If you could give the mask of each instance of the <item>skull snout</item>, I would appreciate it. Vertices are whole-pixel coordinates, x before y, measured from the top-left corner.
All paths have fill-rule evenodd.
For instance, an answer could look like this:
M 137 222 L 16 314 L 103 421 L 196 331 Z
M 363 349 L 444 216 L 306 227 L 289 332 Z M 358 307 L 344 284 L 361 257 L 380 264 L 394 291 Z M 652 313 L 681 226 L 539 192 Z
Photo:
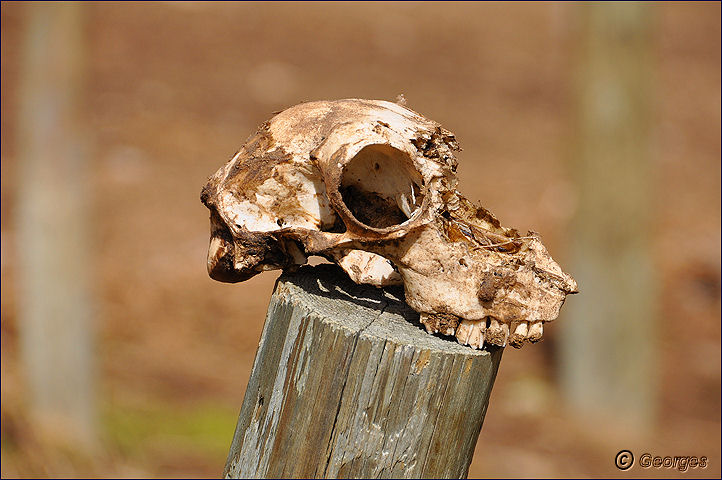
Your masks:
M 279 269 L 305 263 L 306 257 L 294 242 L 279 242 L 271 232 L 253 232 L 249 231 L 241 225 L 236 225 L 231 229 L 214 207 L 210 207 L 211 211 L 211 231 L 207 262 L 208 275 L 215 280 L 227 283 L 237 283 L 249 279 L 265 270 Z
M 241 281 L 246 278 L 235 269 L 235 264 L 234 253 L 235 249 L 230 231 L 215 210 L 211 210 L 210 225 L 211 234 L 207 259 L 207 268 L 209 276 L 215 280 L 228 283 L 233 283 Z

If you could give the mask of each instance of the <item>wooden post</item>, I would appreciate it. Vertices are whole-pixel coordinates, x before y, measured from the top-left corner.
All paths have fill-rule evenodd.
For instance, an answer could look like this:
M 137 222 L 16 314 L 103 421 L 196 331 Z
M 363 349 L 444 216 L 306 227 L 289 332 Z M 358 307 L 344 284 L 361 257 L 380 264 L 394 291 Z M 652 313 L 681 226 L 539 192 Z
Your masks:
M 562 327 L 560 367 L 562 389 L 569 404 L 583 415 L 594 413 L 612 417 L 634 429 L 651 426 L 656 411 L 656 385 L 655 334 L 659 320 L 654 311 L 655 275 L 650 253 L 652 241 L 650 189 L 653 172 L 649 139 L 652 85 L 650 4 L 635 2 L 601 2 L 577 6 L 580 22 L 576 45 L 578 49 L 577 72 L 575 147 L 572 167 L 579 194 L 571 246 L 574 276 L 579 283 L 581 294 L 568 305 Z
M 57 2 L 48 4 L 32 3 L 26 5 L 27 25 L 24 41 L 18 125 L 18 144 L 19 148 L 16 209 L 19 289 L 19 331 L 21 355 L 29 389 L 29 403 L 39 425 L 48 430 L 58 431 L 63 438 L 85 441 L 86 446 L 94 446 L 96 421 L 93 383 L 92 312 L 89 274 L 91 258 L 88 223 L 89 211 L 87 145 L 80 117 L 84 70 L 83 5 Z
M 503 349 L 496 348 L 480 351 L 459 345 L 455 341 L 426 334 L 418 320 L 418 315 L 404 303 L 402 289 L 380 289 L 355 284 L 336 266 L 303 267 L 298 273 L 283 275 L 276 284 L 224 472 L 227 478 L 265 477 L 288 478 L 390 478 L 465 478 L 487 408 Z

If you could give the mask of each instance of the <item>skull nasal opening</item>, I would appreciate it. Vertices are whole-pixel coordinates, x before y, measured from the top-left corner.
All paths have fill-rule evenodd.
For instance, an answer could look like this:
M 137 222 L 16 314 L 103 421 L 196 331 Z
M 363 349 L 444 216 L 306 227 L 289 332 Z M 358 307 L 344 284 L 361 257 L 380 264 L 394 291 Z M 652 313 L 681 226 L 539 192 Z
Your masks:
M 342 176 L 340 191 L 343 201 L 356 220 L 371 228 L 389 228 L 404 223 L 420 209 L 423 199 L 421 191 L 422 177 L 414 168 L 411 158 L 405 153 L 388 145 L 374 144 L 365 147 L 346 164 Z

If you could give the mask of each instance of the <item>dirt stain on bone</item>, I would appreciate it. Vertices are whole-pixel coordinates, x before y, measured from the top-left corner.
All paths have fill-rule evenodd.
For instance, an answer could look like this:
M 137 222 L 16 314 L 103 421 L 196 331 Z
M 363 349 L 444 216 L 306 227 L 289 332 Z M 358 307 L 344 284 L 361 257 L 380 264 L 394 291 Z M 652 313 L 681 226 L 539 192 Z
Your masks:
M 396 204 L 396 203 L 374 192 L 363 191 L 352 185 L 339 187 L 339 189 L 345 204 L 357 220 L 366 225 L 376 228 L 385 228 L 400 224 L 407 220 L 406 216 Z

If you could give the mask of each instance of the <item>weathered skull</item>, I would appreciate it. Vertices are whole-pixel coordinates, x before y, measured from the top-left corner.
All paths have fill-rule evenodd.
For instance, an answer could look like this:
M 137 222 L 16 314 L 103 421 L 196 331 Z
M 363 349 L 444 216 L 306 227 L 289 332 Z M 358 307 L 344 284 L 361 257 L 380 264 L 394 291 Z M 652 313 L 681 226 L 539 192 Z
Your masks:
M 485 343 L 520 347 L 525 340 L 536 342 L 542 337 L 543 322 L 555 319 L 567 294 L 576 292 L 576 282 L 554 262 L 534 232 L 521 237 L 516 230 L 501 226 L 496 218 L 484 208 L 474 206 L 457 192 L 455 151 L 459 150 L 452 133 L 409 109 L 390 102 L 352 99 L 304 103 L 283 111 L 262 126 L 224 167 L 214 174 L 201 192 L 201 200 L 211 211 L 211 237 L 208 258 L 209 276 L 223 282 L 241 282 L 265 270 L 293 268 L 306 262 L 309 255 L 319 255 L 337 263 L 356 282 L 380 286 L 403 283 L 408 304 L 418 313 L 428 332 L 455 335 L 459 342 L 479 349 Z

